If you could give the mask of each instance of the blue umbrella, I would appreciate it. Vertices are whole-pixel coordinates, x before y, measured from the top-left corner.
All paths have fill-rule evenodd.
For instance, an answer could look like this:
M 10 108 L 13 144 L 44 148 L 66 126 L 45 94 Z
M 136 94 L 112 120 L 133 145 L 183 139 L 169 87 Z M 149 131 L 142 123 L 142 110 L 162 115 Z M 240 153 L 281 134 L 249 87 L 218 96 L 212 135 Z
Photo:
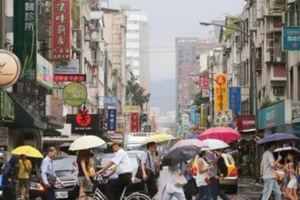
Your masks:
M 296 136 L 292 134 L 286 133 L 274 133 L 276 134 L 272 134 L 267 136 L 263 138 L 258 141 L 258 144 L 264 144 L 274 142 L 288 142 L 298 140 L 300 139 Z

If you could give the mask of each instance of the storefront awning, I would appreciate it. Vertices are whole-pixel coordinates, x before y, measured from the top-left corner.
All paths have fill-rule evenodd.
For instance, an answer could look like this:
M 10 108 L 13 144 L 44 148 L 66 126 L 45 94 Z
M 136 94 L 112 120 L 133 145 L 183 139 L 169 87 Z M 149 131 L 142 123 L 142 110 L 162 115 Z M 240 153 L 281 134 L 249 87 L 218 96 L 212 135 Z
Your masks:
M 43 130 L 47 129 L 47 122 L 46 122 L 42 120 L 42 116 L 39 114 L 38 110 L 34 109 L 34 107 L 30 104 L 29 99 L 25 97 L 27 96 L 11 93 L 7 93 L 9 97 L 10 97 L 14 104 L 15 118 L 15 123 L 17 126 L 31 128 L 36 128 L 43 129 Z

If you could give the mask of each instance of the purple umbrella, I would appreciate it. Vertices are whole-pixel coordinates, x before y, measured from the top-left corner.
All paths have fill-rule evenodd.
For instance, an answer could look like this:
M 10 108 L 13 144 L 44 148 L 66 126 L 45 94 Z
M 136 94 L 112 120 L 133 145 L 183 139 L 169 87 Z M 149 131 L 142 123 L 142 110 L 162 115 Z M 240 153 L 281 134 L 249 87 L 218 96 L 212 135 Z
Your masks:
M 266 136 L 258 141 L 258 144 L 264 144 L 272 142 L 288 142 L 298 140 L 300 139 L 296 136 L 292 134 L 286 133 L 276 133 L 274 134 L 273 134 Z
M 171 150 L 182 147 L 194 146 L 200 148 L 207 148 L 208 146 L 203 143 L 203 142 L 198 139 L 183 139 L 185 140 L 181 140 L 176 143 L 172 148 Z

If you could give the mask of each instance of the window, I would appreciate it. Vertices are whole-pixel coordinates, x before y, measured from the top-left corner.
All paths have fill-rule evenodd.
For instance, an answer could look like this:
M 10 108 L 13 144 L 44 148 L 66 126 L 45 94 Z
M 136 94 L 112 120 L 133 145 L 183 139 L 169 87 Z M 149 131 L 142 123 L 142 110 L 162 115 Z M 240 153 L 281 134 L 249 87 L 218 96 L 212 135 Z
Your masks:
M 284 96 L 284 91 L 285 87 L 283 86 L 274 86 L 273 88 L 273 92 L 274 96 Z

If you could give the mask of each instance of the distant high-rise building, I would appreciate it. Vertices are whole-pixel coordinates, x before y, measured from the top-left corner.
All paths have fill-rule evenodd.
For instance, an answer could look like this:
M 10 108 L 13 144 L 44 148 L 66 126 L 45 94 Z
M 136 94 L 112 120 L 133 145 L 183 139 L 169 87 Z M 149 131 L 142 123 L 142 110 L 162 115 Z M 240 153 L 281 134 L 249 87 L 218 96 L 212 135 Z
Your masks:
M 188 108 L 196 93 L 197 88 L 192 79 L 190 73 L 199 73 L 199 67 L 197 62 L 197 58 L 199 49 L 199 42 L 198 38 L 188 37 L 184 37 L 182 38 L 176 38 L 175 42 L 176 54 L 176 107 L 177 105 L 176 112 L 176 121 L 180 126 L 181 122 L 182 114 L 184 114 Z
M 148 23 L 147 14 L 138 10 L 126 10 L 127 21 L 126 42 L 126 61 L 130 68 L 130 70 L 134 75 L 137 80 L 136 81 L 141 84 L 141 86 L 145 88 L 146 92 L 149 92 L 150 88 L 150 82 L 149 59 L 149 27 Z

